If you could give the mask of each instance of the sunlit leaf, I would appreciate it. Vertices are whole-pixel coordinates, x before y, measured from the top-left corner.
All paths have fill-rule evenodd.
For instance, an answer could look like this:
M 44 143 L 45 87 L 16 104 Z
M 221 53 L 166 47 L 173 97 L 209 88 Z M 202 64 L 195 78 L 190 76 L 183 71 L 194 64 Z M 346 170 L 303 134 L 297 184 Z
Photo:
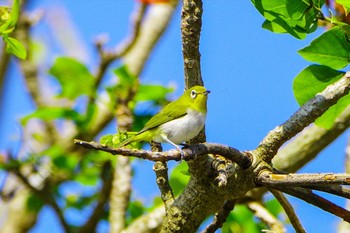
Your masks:
M 188 167 L 187 163 L 183 162 L 174 168 L 170 175 L 169 183 L 173 189 L 173 192 L 175 196 L 179 195 L 184 189 L 186 186 L 190 178 L 189 174 L 188 173 Z
M 23 44 L 16 39 L 11 37 L 5 36 L 3 38 L 6 43 L 6 51 L 7 53 L 12 54 L 16 56 L 21 59 L 26 59 L 27 55 L 26 49 L 25 48 Z
M 155 101 L 163 99 L 165 99 L 167 94 L 171 93 L 173 90 L 173 88 L 169 88 L 159 85 L 140 85 L 140 86 L 137 93 L 136 92 L 135 99 L 137 101 Z
M 53 75 L 60 82 L 62 89 L 61 96 L 70 99 L 74 99 L 82 95 L 93 96 L 95 92 L 94 85 L 94 78 L 85 65 L 76 60 L 72 58 L 65 57 L 57 58 L 55 62 L 49 71 L 49 73 Z
M 21 123 L 24 125 L 26 125 L 29 119 L 36 118 L 46 121 L 51 120 L 62 119 L 70 119 L 78 123 L 82 121 L 84 119 L 82 115 L 74 110 L 72 109 L 60 107 L 41 107 L 43 108 L 38 108 L 36 111 L 31 114 L 27 115 L 26 117 L 22 118 Z
M 254 5 L 259 12 L 264 16 L 266 20 L 263 24 L 263 28 L 264 28 L 277 33 L 288 33 L 295 37 L 299 39 L 304 39 L 308 33 L 315 31 L 317 27 L 317 21 L 319 12 L 317 8 L 320 8 L 324 3 L 324 1 L 315 1 L 293 0 L 251 0 Z
M 100 144 L 104 146 L 108 146 L 112 147 L 113 145 L 113 136 L 115 135 L 109 134 L 107 135 L 105 135 L 100 138 Z
M 334 69 L 339 69 L 343 68 L 349 64 L 350 58 L 350 43 L 344 31 L 337 27 L 335 27 L 330 30 L 324 33 L 316 39 L 312 41 L 310 45 L 298 51 L 299 54 L 305 59 L 312 62 L 316 62 L 322 65 L 328 66 Z
M 137 200 L 129 203 L 128 214 L 128 220 L 127 218 L 128 223 L 131 223 L 133 221 L 137 218 L 144 214 L 145 210 L 144 204 L 141 201 Z
M 347 11 L 348 13 L 350 10 L 350 0 L 336 0 L 335 2 L 339 4 L 344 6 L 344 7 Z
M 307 101 L 312 98 L 318 93 L 322 91 L 329 85 L 340 79 L 344 73 L 339 71 L 334 70 L 326 66 L 313 65 L 306 68 L 300 73 L 295 78 L 293 84 L 293 89 L 296 100 L 301 105 Z M 345 108 L 350 102 L 349 94 L 338 101 L 338 103 L 333 106 L 326 111 L 321 117 L 317 119 L 315 123 L 321 127 L 330 128 L 333 124 L 335 119 Z
M 10 34 L 14 29 L 17 23 L 19 17 L 20 7 L 20 1 L 18 0 L 14 0 L 13 3 L 10 15 L 9 18 L 6 13 L 5 17 L 8 17 L 7 21 L 3 24 L 0 27 L 0 34 Z M 4 12 L 3 10 L 2 12 Z

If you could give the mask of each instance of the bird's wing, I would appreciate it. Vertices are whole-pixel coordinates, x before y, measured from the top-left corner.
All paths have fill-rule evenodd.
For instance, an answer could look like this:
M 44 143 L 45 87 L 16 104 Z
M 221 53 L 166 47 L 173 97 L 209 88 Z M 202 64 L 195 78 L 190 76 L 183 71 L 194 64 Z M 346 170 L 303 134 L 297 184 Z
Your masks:
M 159 113 L 155 115 L 146 123 L 144 127 L 138 134 L 139 134 L 148 130 L 156 127 L 170 121 L 184 116 L 187 114 L 187 110 L 188 106 L 184 105 L 178 105 L 178 103 L 175 107 L 170 103 L 162 109 Z

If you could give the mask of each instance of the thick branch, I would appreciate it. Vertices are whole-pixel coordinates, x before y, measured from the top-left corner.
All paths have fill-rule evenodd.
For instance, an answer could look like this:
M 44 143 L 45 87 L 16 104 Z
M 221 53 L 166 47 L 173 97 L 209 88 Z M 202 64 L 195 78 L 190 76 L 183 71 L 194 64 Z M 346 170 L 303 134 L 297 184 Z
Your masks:
M 328 108 L 337 103 L 338 100 L 349 92 L 350 88 L 350 72 L 347 72 L 342 78 L 333 84 L 328 86 L 326 89 L 318 94 L 313 98 L 307 102 L 295 113 L 284 123 L 268 133 L 269 134 L 265 137 L 256 150 L 257 154 L 259 154 L 264 161 L 270 162 L 276 154 L 281 145 L 300 132 L 307 126 L 313 122 L 327 110 Z
M 183 0 L 182 15 L 181 25 L 182 39 L 182 47 L 184 62 L 184 70 L 186 89 L 196 85 L 203 85 L 204 83 L 202 79 L 201 72 L 200 60 L 199 43 L 201 31 L 202 21 L 202 15 L 203 11 L 202 6 L 202 0 Z
M 287 144 L 280 149 L 275 157 L 274 156 L 273 163 L 274 167 L 280 170 L 287 172 L 295 172 L 317 156 L 323 149 L 331 143 L 347 129 L 350 125 L 350 107 L 348 107 L 338 116 L 333 125 L 330 129 L 323 128 L 316 125 L 311 126 L 306 128 L 292 140 Z

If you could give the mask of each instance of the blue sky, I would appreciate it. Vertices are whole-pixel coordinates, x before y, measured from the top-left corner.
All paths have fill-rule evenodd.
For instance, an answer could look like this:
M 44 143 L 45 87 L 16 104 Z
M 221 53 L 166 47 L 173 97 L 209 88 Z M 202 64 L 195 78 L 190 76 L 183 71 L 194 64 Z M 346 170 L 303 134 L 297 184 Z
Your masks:
M 293 78 L 309 64 L 297 54 L 297 50 L 306 46 L 316 37 L 322 33 L 322 28 L 302 41 L 287 35 L 274 34 L 261 28 L 263 18 L 248 0 L 241 1 L 217 0 L 215 1 L 204 1 L 204 8 L 202 34 L 200 45 L 203 78 L 206 86 L 211 92 L 208 102 L 207 141 L 226 144 L 241 150 L 247 150 L 255 148 L 269 130 L 282 123 L 298 109 L 292 90 Z M 82 42 L 83 60 L 93 71 L 97 57 L 92 44 L 97 35 L 109 34 L 111 46 L 124 38 L 129 28 L 130 13 L 134 8 L 135 2 L 130 0 L 114 1 L 56 0 L 54 1 L 35 1 L 28 7 L 31 11 L 39 6 L 46 9 L 54 5 L 56 10 L 64 6 L 76 29 L 76 33 Z M 142 82 L 176 86 L 177 90 L 170 97 L 175 98 L 181 94 L 184 86 L 183 79 L 183 65 L 181 49 L 180 22 L 180 7 L 176 13 L 170 26 L 152 54 L 141 76 Z M 18 74 L 17 65 L 12 63 L 8 80 L 6 84 L 4 104 L 5 110 L 0 122 L 1 150 L 11 149 L 16 151 L 16 142 L 20 136 L 18 119 L 32 110 L 32 106 L 25 93 L 23 82 Z M 324 151 L 313 161 L 300 171 L 304 172 L 343 172 L 344 153 L 347 134 L 341 137 Z M 291 199 L 305 227 L 308 232 L 318 232 L 321 228 L 318 222 L 322 223 L 322 232 L 334 232 L 339 219 L 317 208 L 295 199 Z M 152 162 L 144 161 L 135 165 L 138 169 L 135 174 L 134 186 L 136 190 L 135 196 L 148 201 L 158 194 L 152 169 Z M 45 209 L 32 233 L 43 232 L 57 224 L 57 220 L 49 209 Z M 36 39 L 50 40 L 52 35 L 45 23 L 40 23 L 34 31 Z M 42 66 L 49 67 L 55 57 L 65 54 L 59 46 L 53 46 L 53 54 L 48 54 L 49 59 Z M 103 131 L 112 134 L 116 129 L 112 126 Z M 149 185 L 144 188 L 145 179 Z M 344 200 L 337 202 L 343 205 Z

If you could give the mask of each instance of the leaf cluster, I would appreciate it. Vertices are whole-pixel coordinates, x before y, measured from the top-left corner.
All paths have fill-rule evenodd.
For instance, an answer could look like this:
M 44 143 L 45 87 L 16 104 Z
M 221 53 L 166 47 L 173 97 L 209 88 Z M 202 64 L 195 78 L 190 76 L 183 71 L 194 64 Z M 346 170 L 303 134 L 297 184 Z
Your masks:
M 19 19 L 20 9 L 20 0 L 14 0 L 13 3 L 12 8 L 10 8 L 6 6 L 0 6 L 0 35 L 3 39 L 6 44 L 6 52 L 10 54 L 12 54 L 22 59 L 26 59 L 27 55 L 26 49 L 25 48 L 23 44 L 15 38 L 9 35 L 15 30 L 15 28 Z

